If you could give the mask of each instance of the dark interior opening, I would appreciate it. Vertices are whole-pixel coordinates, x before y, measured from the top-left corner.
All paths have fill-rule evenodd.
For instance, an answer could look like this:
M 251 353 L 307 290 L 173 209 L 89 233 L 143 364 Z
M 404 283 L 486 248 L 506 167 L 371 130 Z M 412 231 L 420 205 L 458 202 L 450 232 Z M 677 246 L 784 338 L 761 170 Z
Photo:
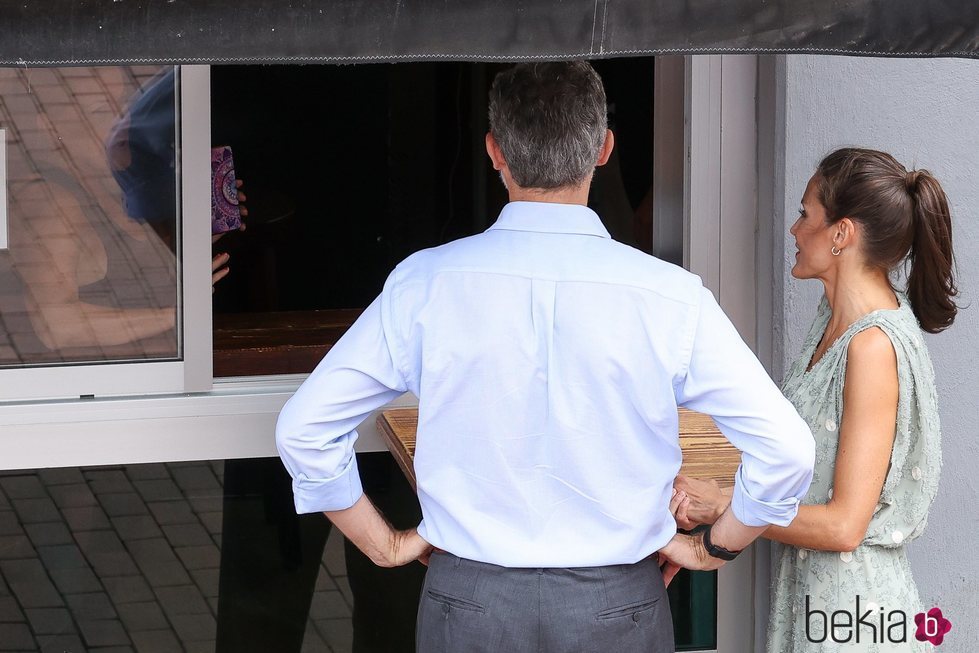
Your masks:
M 230 253 L 231 274 L 218 284 L 215 295 L 215 376 L 306 373 L 379 292 L 388 273 L 410 253 L 479 232 L 491 225 L 506 201 L 506 193 L 485 155 L 484 139 L 487 128 L 487 94 L 495 74 L 508 64 L 450 62 L 337 66 L 216 66 L 212 68 L 212 145 L 231 145 L 238 178 L 243 180 L 249 213 L 246 232 L 228 234 L 215 245 L 215 251 Z M 612 160 L 596 172 L 590 202 L 615 238 L 649 251 L 651 247 L 653 58 L 636 58 L 594 62 L 605 83 L 616 146 Z

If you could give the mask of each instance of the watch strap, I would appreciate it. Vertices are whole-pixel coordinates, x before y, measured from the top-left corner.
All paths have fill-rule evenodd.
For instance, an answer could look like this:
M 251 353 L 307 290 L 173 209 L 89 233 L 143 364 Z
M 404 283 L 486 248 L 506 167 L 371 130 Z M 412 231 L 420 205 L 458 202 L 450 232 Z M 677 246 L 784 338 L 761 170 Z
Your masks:
M 710 556 L 727 561 L 732 561 L 739 555 L 741 551 L 732 551 L 711 542 L 710 535 L 712 526 L 709 525 L 702 533 L 704 547 Z

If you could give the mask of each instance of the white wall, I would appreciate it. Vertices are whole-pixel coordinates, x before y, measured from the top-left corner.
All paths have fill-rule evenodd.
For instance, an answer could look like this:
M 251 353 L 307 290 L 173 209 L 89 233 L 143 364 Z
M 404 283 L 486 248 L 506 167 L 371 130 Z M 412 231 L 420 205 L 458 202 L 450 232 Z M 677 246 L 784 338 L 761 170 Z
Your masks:
M 926 339 L 936 368 L 943 427 L 944 464 L 940 489 L 924 535 L 908 547 L 913 569 L 926 608 L 938 605 L 954 625 L 941 650 L 945 653 L 971 652 L 979 638 L 975 607 L 979 589 L 979 402 L 979 200 L 979 61 L 963 60 L 887 59 L 792 55 L 779 62 L 779 83 L 784 83 L 784 135 L 784 163 L 776 153 L 776 218 L 775 331 L 776 374 L 785 369 L 798 353 L 823 289 L 819 281 L 796 281 L 789 275 L 794 247 L 787 233 L 812 170 L 823 155 L 840 146 L 857 145 L 888 151 L 907 166 L 929 168 L 941 181 L 952 203 L 954 244 L 958 267 L 961 311 L 952 329 Z

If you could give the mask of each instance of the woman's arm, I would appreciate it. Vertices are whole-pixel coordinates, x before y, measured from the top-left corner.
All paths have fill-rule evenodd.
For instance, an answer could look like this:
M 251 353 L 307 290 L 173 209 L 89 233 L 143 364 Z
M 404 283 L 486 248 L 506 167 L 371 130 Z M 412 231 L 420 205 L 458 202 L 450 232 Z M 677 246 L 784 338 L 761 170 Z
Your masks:
M 798 515 L 787 528 L 773 527 L 764 534 L 767 538 L 795 546 L 828 551 L 852 551 L 862 542 L 880 497 L 889 464 L 895 433 L 899 392 L 896 356 L 890 338 L 877 327 L 855 334 L 848 347 L 848 358 L 844 387 L 843 412 L 834 475 L 833 494 L 826 504 L 801 506 Z
M 899 388 L 896 356 L 889 338 L 877 327 L 859 333 L 850 341 L 844 388 L 844 407 L 834 475 L 833 496 L 823 505 L 801 505 L 796 517 L 788 527 L 771 526 L 764 534 L 765 538 L 804 548 L 833 551 L 851 551 L 861 544 L 879 499 L 888 468 L 895 432 Z M 731 490 L 718 488 L 716 483 L 679 476 L 675 484 L 678 491 L 672 503 L 679 527 L 688 529 L 700 523 L 712 523 L 730 502 Z

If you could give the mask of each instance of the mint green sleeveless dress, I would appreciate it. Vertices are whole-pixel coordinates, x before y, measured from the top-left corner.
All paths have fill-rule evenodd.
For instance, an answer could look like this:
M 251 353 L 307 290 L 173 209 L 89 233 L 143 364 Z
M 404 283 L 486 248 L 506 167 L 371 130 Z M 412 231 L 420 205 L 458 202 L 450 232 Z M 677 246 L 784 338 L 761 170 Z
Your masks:
M 825 504 L 831 496 L 841 417 L 848 344 L 855 334 L 877 326 L 890 338 L 896 352 L 899 380 L 899 400 L 895 440 L 882 492 L 863 543 L 853 552 L 827 552 L 774 544 L 775 567 L 767 645 L 768 653 L 904 652 L 933 650 L 933 645 L 916 641 L 914 616 L 923 610 L 903 545 L 920 535 L 925 528 L 928 510 L 936 494 L 941 466 L 940 426 L 933 367 L 918 324 L 906 296 L 899 294 L 899 309 L 874 311 L 852 324 L 809 371 L 805 370 L 830 319 L 829 305 L 824 296 L 799 358 L 790 368 L 782 390 L 808 424 L 815 438 L 816 452 L 813 482 L 802 504 Z M 834 610 L 850 612 L 851 627 L 829 628 Z M 906 629 L 896 626 L 902 617 L 895 610 L 906 614 Z M 837 614 L 837 624 L 846 624 L 847 617 Z M 906 642 L 894 643 L 904 635 Z

